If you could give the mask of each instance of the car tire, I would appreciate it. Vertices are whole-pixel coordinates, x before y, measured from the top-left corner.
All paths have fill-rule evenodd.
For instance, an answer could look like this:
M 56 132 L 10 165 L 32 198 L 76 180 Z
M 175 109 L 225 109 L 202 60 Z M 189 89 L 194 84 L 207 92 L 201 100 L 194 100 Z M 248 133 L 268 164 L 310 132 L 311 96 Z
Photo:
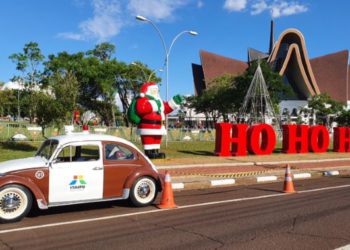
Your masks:
M 33 198 L 31 193 L 28 189 L 20 185 L 16 185 L 7 185 L 1 188 L 0 189 L 0 223 L 9 223 L 19 221 L 28 214 L 32 206 Z
M 130 200 L 133 205 L 139 207 L 143 207 L 152 204 L 155 199 L 157 195 L 157 187 L 156 183 L 154 179 L 149 177 L 141 177 L 135 181 L 131 189 L 130 194 Z

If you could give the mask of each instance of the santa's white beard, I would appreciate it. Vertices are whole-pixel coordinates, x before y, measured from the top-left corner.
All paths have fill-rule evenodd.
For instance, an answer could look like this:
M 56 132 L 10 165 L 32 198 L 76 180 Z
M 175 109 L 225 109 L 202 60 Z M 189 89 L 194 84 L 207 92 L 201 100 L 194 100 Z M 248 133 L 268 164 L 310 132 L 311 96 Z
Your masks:
M 156 95 L 150 93 L 146 94 L 149 95 L 156 99 L 157 100 L 163 101 L 162 100 L 160 96 L 158 92 Z

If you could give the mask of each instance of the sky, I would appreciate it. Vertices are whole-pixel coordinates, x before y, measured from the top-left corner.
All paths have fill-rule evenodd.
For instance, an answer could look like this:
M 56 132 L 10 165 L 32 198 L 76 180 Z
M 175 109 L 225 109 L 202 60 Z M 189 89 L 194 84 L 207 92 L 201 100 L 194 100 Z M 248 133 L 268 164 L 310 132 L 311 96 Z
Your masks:
M 71 53 L 93 49 L 97 43 L 106 42 L 113 43 L 116 47 L 115 57 L 119 60 L 128 63 L 140 61 L 152 68 L 163 80 L 161 84 L 161 95 L 165 99 L 166 87 L 166 73 L 157 71 L 164 66 L 165 51 L 156 29 L 149 23 L 136 20 L 135 15 L 143 15 L 153 22 L 161 32 L 168 50 L 172 41 L 180 32 L 193 30 L 199 33 L 196 37 L 185 33 L 177 39 L 169 54 L 169 97 L 176 94 L 189 95 L 194 94 L 191 63 L 200 64 L 199 50 L 203 50 L 239 60 L 247 61 L 247 48 L 253 48 L 263 51 L 268 51 L 270 20 L 275 20 L 275 39 L 287 28 L 298 28 L 304 35 L 309 56 L 311 58 L 350 48 L 350 1 L 346 0 L 186 0 L 0 0 L 0 29 L 1 33 L 0 44 L 0 81 L 7 82 L 16 74 L 15 64 L 8 58 L 11 54 L 21 52 L 25 44 L 31 41 L 39 43 L 40 48 L 45 56 L 64 51 Z

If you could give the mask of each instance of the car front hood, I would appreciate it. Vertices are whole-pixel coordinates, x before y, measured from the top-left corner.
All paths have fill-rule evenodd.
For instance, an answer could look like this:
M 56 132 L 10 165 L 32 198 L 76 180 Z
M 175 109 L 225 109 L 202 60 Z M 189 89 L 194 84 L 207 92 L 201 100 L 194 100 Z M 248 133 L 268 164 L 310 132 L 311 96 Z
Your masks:
M 45 166 L 47 160 L 41 157 L 31 157 L 29 158 L 28 158 L 13 160 L 2 162 L 0 164 L 0 174 L 2 174 L 13 171 L 28 169 L 33 168 L 41 167 Z

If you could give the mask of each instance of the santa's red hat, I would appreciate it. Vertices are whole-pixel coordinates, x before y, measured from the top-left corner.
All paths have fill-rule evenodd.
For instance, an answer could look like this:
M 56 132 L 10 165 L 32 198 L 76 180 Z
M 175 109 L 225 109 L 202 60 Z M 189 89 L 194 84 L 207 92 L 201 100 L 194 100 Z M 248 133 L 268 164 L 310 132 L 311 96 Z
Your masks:
M 140 89 L 140 96 L 143 97 L 146 95 L 149 89 L 149 87 L 157 87 L 156 83 L 152 82 L 147 82 L 143 84 Z

